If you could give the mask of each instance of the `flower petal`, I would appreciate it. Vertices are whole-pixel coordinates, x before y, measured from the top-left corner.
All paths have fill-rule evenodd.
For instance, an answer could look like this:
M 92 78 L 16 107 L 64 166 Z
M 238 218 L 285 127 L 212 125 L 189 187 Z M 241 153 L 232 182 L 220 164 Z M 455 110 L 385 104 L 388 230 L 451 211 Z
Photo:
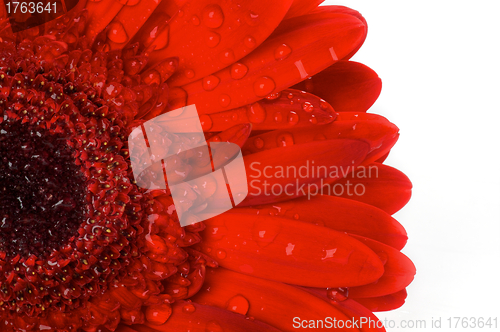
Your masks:
M 279 24 L 291 5 L 291 0 L 277 0 L 272 2 L 261 0 L 249 0 L 242 2 L 237 6 L 230 2 L 219 2 L 215 3 L 211 0 L 198 0 L 186 2 L 168 24 L 169 34 L 168 44 L 163 48 L 154 50 L 150 56 L 150 62 L 155 63 L 167 57 L 178 57 L 180 61 L 179 72 L 169 80 L 169 86 L 179 86 L 195 81 L 224 68 L 242 58 L 263 42 Z
M 324 227 L 313 225 L 309 223 L 266 215 L 253 215 L 230 211 L 205 221 L 207 228 L 202 235 L 205 240 L 201 244 L 203 251 L 218 261 L 220 265 L 231 270 L 265 279 L 274 280 L 291 284 L 315 287 L 341 287 L 367 284 L 377 280 L 383 273 L 381 261 L 374 253 L 358 241 L 354 240 L 347 235 Z
M 294 0 L 291 6 L 284 19 L 289 19 L 297 16 L 301 16 L 306 14 L 308 13 L 319 6 L 320 4 L 324 2 L 324 0 Z
M 373 70 L 366 66 L 360 63 L 349 61 L 338 61 L 338 62 L 307 80 L 295 85 L 294 88 L 306 91 L 314 94 L 322 98 L 332 105 L 336 112 L 364 112 L 368 110 L 377 99 L 380 94 L 382 86 L 381 80 Z
M 354 186 L 358 184 L 362 185 L 365 191 L 362 195 L 354 195 L 350 196 L 345 193 L 336 196 L 338 196 L 351 199 L 369 204 L 379 208 L 392 215 L 401 209 L 409 201 L 411 194 L 412 184 L 406 175 L 394 168 L 383 164 L 375 163 L 368 166 L 377 166 L 378 173 L 375 178 L 359 178 L 350 174 L 346 177 L 335 182 L 335 184 L 346 185 L 348 181 Z
M 379 297 L 365 298 L 354 299 L 367 308 L 372 311 L 388 311 L 396 309 L 402 306 L 405 302 L 406 296 L 407 298 L 407 293 L 406 289 L 401 290 L 395 293 Z
M 329 303 L 359 324 L 361 332 L 382 331 L 386 331 L 381 321 L 367 308 L 352 299 L 344 298 L 337 300 L 330 299 L 327 295 L 328 291 L 325 289 L 301 287 L 306 291 L 320 298 Z
M 352 200 L 331 196 L 317 196 L 310 199 L 306 197 L 288 201 L 260 206 L 257 208 L 243 208 L 237 207 L 234 211 L 240 213 L 246 213 L 256 215 L 270 215 L 312 223 L 339 231 L 359 235 L 373 239 L 391 246 L 399 250 L 403 248 L 407 240 L 407 235 L 405 230 L 400 223 L 385 212 L 373 206 Z
M 206 114 L 200 118 L 205 121 L 204 131 L 221 131 L 231 126 L 242 123 L 252 123 L 252 129 L 257 131 L 294 128 L 313 127 L 317 125 L 327 124 L 335 120 L 337 115 L 329 104 L 312 94 L 291 89 L 287 89 L 269 99 L 264 99 L 256 103 L 239 108 L 231 110 L 208 115 Z
M 365 244 L 373 250 L 380 258 L 384 263 L 384 275 L 374 283 L 362 286 L 349 288 L 349 296 L 355 298 L 378 297 L 394 293 L 403 289 L 413 281 L 416 270 L 414 265 L 409 258 L 397 250 L 379 242 L 356 235 L 350 235 L 354 238 Z
M 293 320 L 299 312 L 302 319 L 324 319 L 330 317 L 345 321 L 349 318 L 326 302 L 303 290 L 289 285 L 248 276 L 220 268 L 207 270 L 206 280 L 202 290 L 193 298 L 194 302 L 225 308 L 236 298 L 240 300 L 247 300 L 249 305 L 247 315 L 271 325 L 283 331 L 296 331 L 293 327 Z M 357 329 L 337 329 L 341 331 L 357 331 Z
M 313 165 L 327 167 L 333 167 L 343 170 L 358 166 L 365 158 L 369 150 L 369 145 L 364 141 L 342 139 L 334 140 L 315 141 L 303 144 L 293 145 L 293 136 L 286 136 L 277 137 L 283 143 L 284 147 L 271 149 L 249 155 L 244 157 L 247 177 L 249 177 L 249 188 L 248 195 L 240 206 L 264 204 L 287 200 L 302 196 L 309 195 L 309 191 L 316 190 L 315 196 L 324 184 L 337 180 L 342 175 L 338 174 L 333 176 L 323 173 L 312 176 L 297 176 L 289 177 L 283 175 L 285 169 L 292 169 L 295 173 L 301 169 L 309 170 Z
M 385 118 L 376 114 L 360 113 L 352 113 L 340 113 L 335 121 L 329 124 L 324 126 L 304 128 L 291 128 L 287 130 L 278 130 L 251 137 L 244 147 L 244 154 L 253 153 L 282 146 L 284 143 L 298 145 L 310 142 L 322 140 L 331 140 L 332 142 L 338 139 L 354 139 L 366 141 L 371 147 L 364 163 L 366 164 L 374 161 L 389 151 L 395 143 L 398 137 L 398 133 L 399 129 Z M 286 138 L 285 142 L 282 138 Z
M 226 310 L 214 307 L 186 301 L 179 301 L 172 304 L 173 313 L 164 324 L 158 325 L 149 324 L 145 325 L 136 325 L 128 326 L 120 325 L 116 332 L 130 332 L 134 331 L 141 332 L 154 332 L 159 331 L 163 332 L 172 331 L 179 331 L 202 332 L 211 331 L 254 332 L 280 332 L 277 329 L 262 322 L 255 320 L 250 320 L 246 316 Z
M 365 25 L 358 19 L 350 15 L 322 12 L 298 17 L 288 20 L 286 25 L 280 27 L 256 50 L 236 64 L 214 74 L 218 83 L 216 87 L 207 90 L 203 83 L 207 78 L 182 86 L 182 90 L 188 95 L 187 104 L 196 104 L 199 112 L 203 114 L 207 114 L 240 107 L 252 103 L 269 95 L 283 90 L 328 67 L 347 54 L 363 39 L 366 32 Z M 246 73 L 243 77 L 234 75 L 233 66 L 243 66 L 247 68 Z M 173 109 L 183 106 L 186 101 L 181 97 L 171 102 Z

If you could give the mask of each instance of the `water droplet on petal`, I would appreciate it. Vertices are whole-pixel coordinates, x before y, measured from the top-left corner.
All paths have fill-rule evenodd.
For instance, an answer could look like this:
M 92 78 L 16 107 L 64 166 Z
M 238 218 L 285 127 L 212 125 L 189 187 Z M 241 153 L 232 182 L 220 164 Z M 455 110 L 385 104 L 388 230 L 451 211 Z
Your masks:
M 281 223 L 278 221 L 272 223 L 260 221 L 256 221 L 252 230 L 252 236 L 259 246 L 264 247 L 272 243 L 281 230 Z
M 321 99 L 320 102 L 320 108 L 324 110 L 328 109 L 329 108 L 329 104 L 323 99 Z
M 198 16 L 194 15 L 191 18 L 191 23 L 196 26 L 200 25 L 200 18 L 199 20 Z
M 266 112 L 259 102 L 257 102 L 247 107 L 247 116 L 250 122 L 255 123 L 261 123 L 265 121 L 266 116 Z
M 226 236 L 228 231 L 226 227 L 224 226 L 210 226 L 206 228 L 207 230 L 205 233 L 208 239 L 215 241 L 218 241 L 222 239 Z
M 259 77 L 255 82 L 253 87 L 255 92 L 256 96 L 260 97 L 264 97 L 272 93 L 276 86 L 276 85 L 273 79 L 269 77 Z
M 188 78 L 192 78 L 196 75 L 195 74 L 194 70 L 190 69 L 186 69 L 184 72 L 185 76 Z
M 248 71 L 248 67 L 241 63 L 236 63 L 231 66 L 231 76 L 232 78 L 237 80 L 242 78 L 246 75 Z
M 290 125 L 296 125 L 299 121 L 299 117 L 296 112 L 292 111 L 291 110 L 288 117 L 288 121 Z
M 238 112 L 233 112 L 231 116 L 231 117 L 233 121 L 237 121 L 239 117 Z
M 299 214 L 295 214 L 294 217 L 294 219 L 298 220 L 299 218 Z
M 252 11 L 249 11 L 245 17 L 246 21 L 250 26 L 254 26 L 258 25 L 258 24 L 260 20 L 259 15 Z
M 290 47 L 288 45 L 284 44 L 282 44 L 275 49 L 274 55 L 276 60 L 281 60 L 285 59 L 290 55 L 292 51 Z
M 247 299 L 241 295 L 237 295 L 233 297 L 227 302 L 227 304 L 226 309 L 230 311 L 244 315 L 248 312 L 249 308 L 249 303 Z
M 112 42 L 120 44 L 128 41 L 128 36 L 123 25 L 119 22 L 112 22 L 108 27 L 107 36 Z
M 289 92 L 287 96 L 288 99 L 293 99 L 294 96 L 292 92 Z
M 278 92 L 274 93 L 269 94 L 271 95 L 266 96 L 266 99 L 269 100 L 273 100 L 277 99 L 281 97 L 281 92 Z
M 223 332 L 223 330 L 221 326 L 216 322 L 215 321 L 211 321 L 209 322 L 208 322 L 205 328 L 205 332 Z
M 245 46 L 251 49 L 255 48 L 256 44 L 257 44 L 255 38 L 251 36 L 247 36 L 244 38 L 244 42 Z
M 184 11 L 183 10 L 179 10 L 177 14 L 177 15 L 179 18 L 184 16 Z
M 259 149 L 263 148 L 264 146 L 264 142 L 262 138 L 256 138 L 254 141 L 254 146 Z
M 314 106 L 309 102 L 307 101 L 303 103 L 302 108 L 304 111 L 309 113 L 313 111 L 314 110 Z
M 211 32 L 208 33 L 206 41 L 208 47 L 212 48 L 217 46 L 220 42 L 221 38 L 219 34 L 211 31 Z
M 217 252 L 217 258 L 222 259 L 226 258 L 227 254 L 225 250 L 221 249 L 220 248 Z
M 202 16 L 202 20 L 205 26 L 209 27 L 210 28 L 219 28 L 222 24 L 224 21 L 224 15 L 220 6 L 216 4 L 210 4 L 212 5 L 208 5 L 203 9 Z
M 193 304 L 189 303 L 185 305 L 184 304 L 183 309 L 182 307 L 183 312 L 188 313 L 194 313 L 196 310 L 195 306 Z
M 207 131 L 211 129 L 213 125 L 213 122 L 210 116 L 206 114 L 204 114 L 199 117 L 202 128 L 203 131 Z
M 275 122 L 279 123 L 280 122 L 283 120 L 283 117 L 281 112 L 279 111 L 277 111 L 274 116 L 274 118 Z
M 347 299 L 348 297 L 348 288 L 344 287 L 342 288 L 332 288 L 327 290 L 327 297 L 335 301 L 340 302 L 341 302 Z
M 289 133 L 285 133 L 280 135 L 277 137 L 277 142 L 278 146 L 283 147 L 291 146 L 294 144 L 294 140 L 292 135 Z
M 226 95 L 228 94 L 224 94 L 220 96 L 219 102 L 222 107 L 226 107 L 230 105 L 231 100 L 230 96 Z
M 207 91 L 211 91 L 215 89 L 218 85 L 220 81 L 220 80 L 217 76 L 213 75 L 209 75 L 203 79 L 202 84 L 203 88 Z
M 313 115 L 311 115 L 311 119 L 310 117 L 309 122 L 313 124 L 317 124 L 318 122 L 317 118 Z
M 229 49 L 226 50 L 220 54 L 220 58 L 222 62 L 226 64 L 230 64 L 234 62 L 235 60 L 235 56 L 233 50 Z

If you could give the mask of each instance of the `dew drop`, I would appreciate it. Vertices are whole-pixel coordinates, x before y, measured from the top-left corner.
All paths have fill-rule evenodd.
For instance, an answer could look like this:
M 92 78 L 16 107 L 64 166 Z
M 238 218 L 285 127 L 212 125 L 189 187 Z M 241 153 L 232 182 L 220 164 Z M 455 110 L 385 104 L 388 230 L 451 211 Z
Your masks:
M 266 99 L 269 100 L 273 100 L 277 99 L 281 97 L 281 92 L 278 92 L 274 93 L 269 94 L 271 95 L 266 96 Z
M 273 79 L 269 77 L 259 77 L 255 82 L 253 87 L 254 89 L 254 93 L 259 97 L 264 97 L 272 93 L 276 86 L 276 85 Z
M 259 149 L 263 148 L 264 146 L 264 142 L 262 138 L 256 138 L 254 141 L 254 146 Z
M 313 115 L 311 115 L 311 119 L 310 117 L 309 122 L 313 124 L 317 124 L 318 122 L 317 118 Z
M 256 221 L 252 230 L 252 237 L 260 247 L 264 247 L 272 243 L 281 230 L 281 222 L 277 221 L 270 223 L 271 222 Z
M 291 125 L 296 125 L 299 121 L 299 117 L 297 113 L 293 111 L 290 111 L 288 118 L 288 123 Z
M 323 99 L 320 99 L 320 100 L 319 104 L 321 109 L 323 110 L 327 110 L 329 108 L 329 104 Z
M 179 18 L 184 16 L 184 11 L 183 10 L 179 10 L 177 14 L 177 15 Z
M 202 20 L 205 26 L 209 28 L 219 28 L 222 24 L 224 21 L 224 15 L 220 6 L 216 4 L 211 4 L 206 6 L 203 10 L 202 15 Z
M 309 102 L 307 101 L 303 103 L 302 108 L 304 111 L 309 113 L 313 111 L 314 110 L 314 106 Z
M 282 44 L 276 48 L 274 54 L 275 59 L 277 60 L 281 60 L 285 59 L 291 54 L 292 50 L 289 46 L 285 44 Z
M 245 46 L 251 49 L 255 48 L 257 43 L 256 42 L 255 38 L 251 36 L 247 36 L 244 38 L 244 42 Z
M 195 26 L 199 26 L 200 24 L 200 18 L 199 20 L 198 16 L 194 15 L 191 18 L 191 23 Z
M 280 135 L 277 137 L 277 142 L 278 146 L 283 147 L 291 146 L 294 144 L 294 140 L 292 135 L 289 133 L 285 133 Z
M 213 125 L 213 122 L 210 116 L 211 115 L 203 114 L 199 117 L 203 131 L 207 131 L 211 129 Z
M 128 36 L 123 25 L 119 22 L 114 22 L 109 25 L 108 29 L 107 36 L 112 42 L 120 44 L 124 43 L 128 41 Z
M 205 331 L 206 332 L 223 332 L 223 331 L 222 327 L 216 322 L 214 321 L 210 321 L 206 324 Z
M 283 120 L 283 117 L 281 112 L 280 111 L 276 111 L 278 112 L 275 112 L 274 117 L 275 122 L 279 123 L 280 122 Z
M 221 249 L 219 249 L 216 254 L 217 256 L 217 258 L 222 259 L 226 258 L 227 254 L 225 250 Z
M 327 290 L 327 297 L 334 301 L 341 302 L 347 299 L 348 297 L 348 288 L 344 287 L 345 288 L 332 288 Z
M 295 214 L 294 217 L 294 219 L 298 220 L 299 218 L 299 214 Z
M 222 239 L 226 236 L 228 231 L 226 227 L 224 226 L 209 226 L 211 227 L 207 227 L 207 231 L 205 233 L 207 237 L 211 240 L 216 241 L 218 241 Z
M 231 118 L 233 121 L 237 121 L 239 117 L 238 112 L 233 112 L 231 116 Z
M 287 98 L 291 100 L 291 98 L 292 100 L 294 96 L 292 92 L 289 92 L 287 96 Z
M 191 79 L 192 78 L 196 75 L 195 74 L 194 70 L 190 69 L 186 69 L 184 72 L 184 73 L 186 77 Z
M 226 64 L 230 64 L 234 62 L 235 60 L 235 56 L 233 50 L 229 49 L 226 50 L 220 54 L 220 58 L 222 62 Z
M 248 71 L 248 67 L 241 63 L 236 63 L 231 66 L 231 78 L 232 78 L 237 80 L 242 78 L 246 75 Z
M 207 91 L 211 91 L 215 89 L 218 85 L 220 81 L 220 80 L 217 76 L 213 75 L 209 75 L 203 79 L 202 84 L 203 88 Z
M 227 304 L 226 309 L 230 311 L 244 315 L 248 312 L 249 308 L 249 302 L 246 298 L 241 295 L 237 295 L 233 297 L 227 302 Z
M 258 25 L 258 24 L 260 20 L 259 15 L 252 11 L 249 11 L 245 17 L 246 21 L 250 26 L 254 26 Z
M 222 94 L 219 99 L 219 102 L 220 106 L 225 107 L 229 106 L 230 102 L 231 104 L 231 99 L 229 95 L 225 94 Z
M 206 43 L 208 47 L 213 48 L 217 46 L 220 42 L 221 38 L 219 34 L 215 32 L 211 31 L 212 32 L 209 32 L 207 36 Z
M 259 102 L 257 102 L 247 107 L 247 116 L 250 122 L 255 123 L 261 123 L 265 121 L 266 116 L 266 112 Z
M 183 309 L 182 307 L 183 312 L 188 313 L 194 313 L 196 310 L 195 306 L 193 304 L 189 303 L 185 305 L 184 304 Z

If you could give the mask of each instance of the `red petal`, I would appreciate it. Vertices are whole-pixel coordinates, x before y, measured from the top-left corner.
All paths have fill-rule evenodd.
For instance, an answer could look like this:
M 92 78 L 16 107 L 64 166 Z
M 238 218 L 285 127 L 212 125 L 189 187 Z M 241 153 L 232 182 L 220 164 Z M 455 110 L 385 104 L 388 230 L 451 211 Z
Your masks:
M 372 249 L 380 258 L 384 263 L 384 273 L 382 277 L 374 283 L 362 286 L 349 288 L 349 297 L 355 298 L 378 297 L 398 292 L 406 287 L 413 281 L 416 270 L 414 265 L 410 259 L 395 249 L 379 242 L 356 235 L 351 235 Z
M 377 99 L 380 94 L 382 86 L 381 80 L 373 70 L 366 66 L 357 62 L 345 61 L 338 61 L 338 62 L 307 80 L 295 85 L 294 88 L 306 91 L 314 94 L 322 98 L 332 105 L 336 112 L 364 112 L 368 110 Z
M 207 228 L 202 235 L 204 239 L 202 246 L 204 252 L 218 260 L 220 265 L 231 270 L 261 278 L 299 285 L 315 287 L 341 287 L 367 284 L 376 280 L 383 274 L 382 264 L 377 256 L 365 246 L 345 234 L 327 228 L 293 220 L 266 215 L 252 215 L 229 211 L 206 221 Z
M 359 298 L 355 300 L 367 308 L 372 311 L 388 311 L 396 309 L 402 306 L 405 302 L 406 296 L 407 298 L 407 293 L 406 289 L 401 290 L 395 293 L 379 297 L 365 298 Z
M 343 6 L 322 6 L 313 11 L 312 13 L 324 11 L 326 11 L 334 13 L 338 13 L 347 14 L 357 18 L 367 27 L 367 23 L 364 17 L 357 11 L 347 7 Z M 360 48 L 364 42 L 366 38 L 366 32 L 363 39 L 356 45 L 350 53 L 343 57 L 342 60 L 347 60 L 351 58 Z
M 311 94 L 291 89 L 286 89 L 274 97 L 270 100 L 265 99 L 256 103 L 239 108 L 209 115 L 203 115 L 202 118 L 207 120 L 207 125 L 202 128 L 206 131 L 221 131 L 226 129 L 231 126 L 242 123 L 252 123 L 253 130 L 268 130 L 311 127 L 318 125 L 327 124 L 335 120 L 336 114 L 331 106 L 318 97 Z
M 110 50 L 121 49 L 129 42 L 149 18 L 161 1 L 162 0 L 127 0 L 125 5 L 118 13 L 107 28 L 106 38 L 106 42 L 109 46 Z
M 308 13 L 319 6 L 320 4 L 324 2 L 324 0 L 294 0 L 291 6 L 284 19 L 289 19 L 297 16 L 301 16 L 306 14 Z
M 218 79 L 219 83 L 215 88 L 210 87 L 208 92 L 203 83 L 205 79 L 197 81 L 182 87 L 188 96 L 187 104 L 196 104 L 199 112 L 207 114 L 240 107 L 252 103 L 269 95 L 283 90 L 326 68 L 351 51 L 364 37 L 366 31 L 365 27 L 360 20 L 350 15 L 330 13 L 320 13 L 302 16 L 287 20 L 288 23 L 280 27 L 255 51 L 240 61 L 236 66 L 244 66 L 248 68 L 246 75 L 242 77 L 232 75 L 232 68 L 227 68 L 214 74 Z M 172 108 L 182 107 L 185 100 L 174 100 Z
M 203 332 L 211 331 L 215 332 L 220 331 L 243 332 L 253 331 L 258 332 L 262 331 L 279 332 L 277 329 L 259 321 L 255 320 L 250 320 L 246 316 L 212 306 L 208 306 L 186 301 L 179 301 L 172 305 L 173 312 L 167 322 L 161 325 L 133 325 L 129 327 L 132 331 L 145 332 L 154 332 L 159 331 L 163 332 L 178 331 Z M 125 327 L 120 327 L 116 332 L 129 332 Z
M 86 28 L 84 35 L 88 41 L 92 42 L 99 33 L 103 31 L 120 11 L 124 7 L 122 3 L 118 1 L 114 0 L 104 0 L 100 1 L 87 1 L 85 8 L 88 12 L 88 18 Z
M 314 127 L 295 129 L 297 128 L 291 128 L 287 130 L 278 130 L 251 137 L 244 147 L 244 154 L 257 152 L 282 146 L 284 144 L 302 144 L 314 141 L 344 139 L 353 139 L 365 141 L 371 145 L 370 152 L 365 159 L 364 164 L 372 162 L 388 152 L 396 142 L 399 129 L 385 118 L 376 114 L 358 113 L 340 113 L 335 121 L 325 126 Z
M 187 1 L 169 23 L 169 37 L 168 44 L 162 49 L 157 49 L 151 53 L 150 62 L 155 63 L 167 57 L 178 57 L 180 61 L 180 71 L 169 80 L 169 86 L 179 86 L 195 81 L 230 65 L 252 51 L 268 37 L 281 21 L 291 4 L 291 0 L 270 1 L 256 0 L 249 0 L 242 2 L 237 6 L 230 2 L 218 2 L 214 4 L 212 0 L 197 0 L 195 1 Z
M 313 288 L 301 288 L 306 291 L 320 298 L 329 303 L 343 313 L 352 319 L 357 322 L 360 328 L 359 330 L 363 332 L 378 331 L 386 331 L 383 325 L 383 322 L 378 319 L 370 310 L 357 302 L 351 299 L 344 299 L 341 301 L 337 301 L 330 299 L 327 295 L 327 290 L 323 289 Z
M 340 140 L 333 140 L 317 141 L 290 146 L 292 137 L 285 135 L 277 138 L 286 146 L 279 148 L 271 149 L 249 155 L 244 157 L 249 187 L 248 195 L 240 206 L 264 204 L 287 200 L 306 195 L 318 195 L 321 187 L 325 184 L 337 180 L 342 174 L 333 175 L 323 172 L 315 176 L 301 176 L 301 170 L 307 170 L 308 174 L 312 166 L 321 166 L 344 170 L 356 167 L 364 160 L 369 150 L 369 145 L 362 141 L 338 139 Z M 276 175 L 278 171 L 282 174 L 289 169 L 295 170 L 296 175 L 292 177 Z M 308 194 L 314 190 L 315 193 Z
M 273 326 L 283 331 L 296 331 L 293 327 L 293 318 L 299 316 L 303 319 L 324 320 L 327 316 L 341 320 L 348 320 L 346 316 L 326 302 L 305 291 L 289 285 L 252 277 L 233 272 L 222 268 L 208 270 L 204 288 L 192 300 L 196 302 L 226 308 L 233 298 L 239 296 L 248 301 L 249 305 L 248 315 Z M 337 329 L 343 331 L 357 331 L 357 329 Z
M 351 199 L 369 204 L 379 208 L 390 214 L 393 214 L 401 209 L 409 201 L 411 194 L 412 184 L 406 175 L 394 168 L 383 164 L 373 163 L 367 167 L 376 166 L 378 171 L 376 177 L 362 178 L 357 177 L 350 174 L 345 178 L 339 180 L 335 183 L 345 187 L 348 181 L 352 186 L 361 185 L 365 190 L 362 195 L 353 195 L 349 196 L 346 192 L 337 196 Z
M 256 215 L 275 215 L 281 217 L 303 221 L 326 227 L 339 231 L 359 235 L 370 238 L 394 247 L 399 250 L 403 248 L 407 240 L 407 235 L 405 230 L 401 224 L 384 211 L 370 205 L 359 202 L 338 197 L 326 196 L 317 196 L 309 200 L 306 197 L 288 201 L 261 206 L 257 208 L 241 208 L 237 207 L 234 212 L 251 214 Z

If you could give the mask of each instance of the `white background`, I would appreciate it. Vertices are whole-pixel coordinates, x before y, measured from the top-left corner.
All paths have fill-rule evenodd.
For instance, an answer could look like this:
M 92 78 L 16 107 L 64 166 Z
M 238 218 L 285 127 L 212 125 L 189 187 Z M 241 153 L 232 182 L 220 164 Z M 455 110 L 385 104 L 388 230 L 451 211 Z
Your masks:
M 353 60 L 364 63 L 375 70 L 383 80 L 382 94 L 370 111 L 385 116 L 399 127 L 401 136 L 386 163 L 403 171 L 412 180 L 414 188 L 411 202 L 394 216 L 408 229 L 409 241 L 403 252 L 411 258 L 417 267 L 417 276 L 408 289 L 406 304 L 398 310 L 376 315 L 400 323 L 404 320 L 425 320 L 429 331 L 448 330 L 447 318 L 455 316 L 480 317 L 497 317 L 500 331 L 500 156 L 500 102 L 500 1 L 404 1 L 347 0 L 343 1 L 327 1 L 323 4 L 345 5 L 361 12 L 368 22 L 368 36 L 364 45 Z M 431 329 L 431 320 L 442 318 L 442 329 Z M 450 329 L 452 330 L 475 331 L 480 329 Z M 387 331 L 405 331 L 399 327 Z

